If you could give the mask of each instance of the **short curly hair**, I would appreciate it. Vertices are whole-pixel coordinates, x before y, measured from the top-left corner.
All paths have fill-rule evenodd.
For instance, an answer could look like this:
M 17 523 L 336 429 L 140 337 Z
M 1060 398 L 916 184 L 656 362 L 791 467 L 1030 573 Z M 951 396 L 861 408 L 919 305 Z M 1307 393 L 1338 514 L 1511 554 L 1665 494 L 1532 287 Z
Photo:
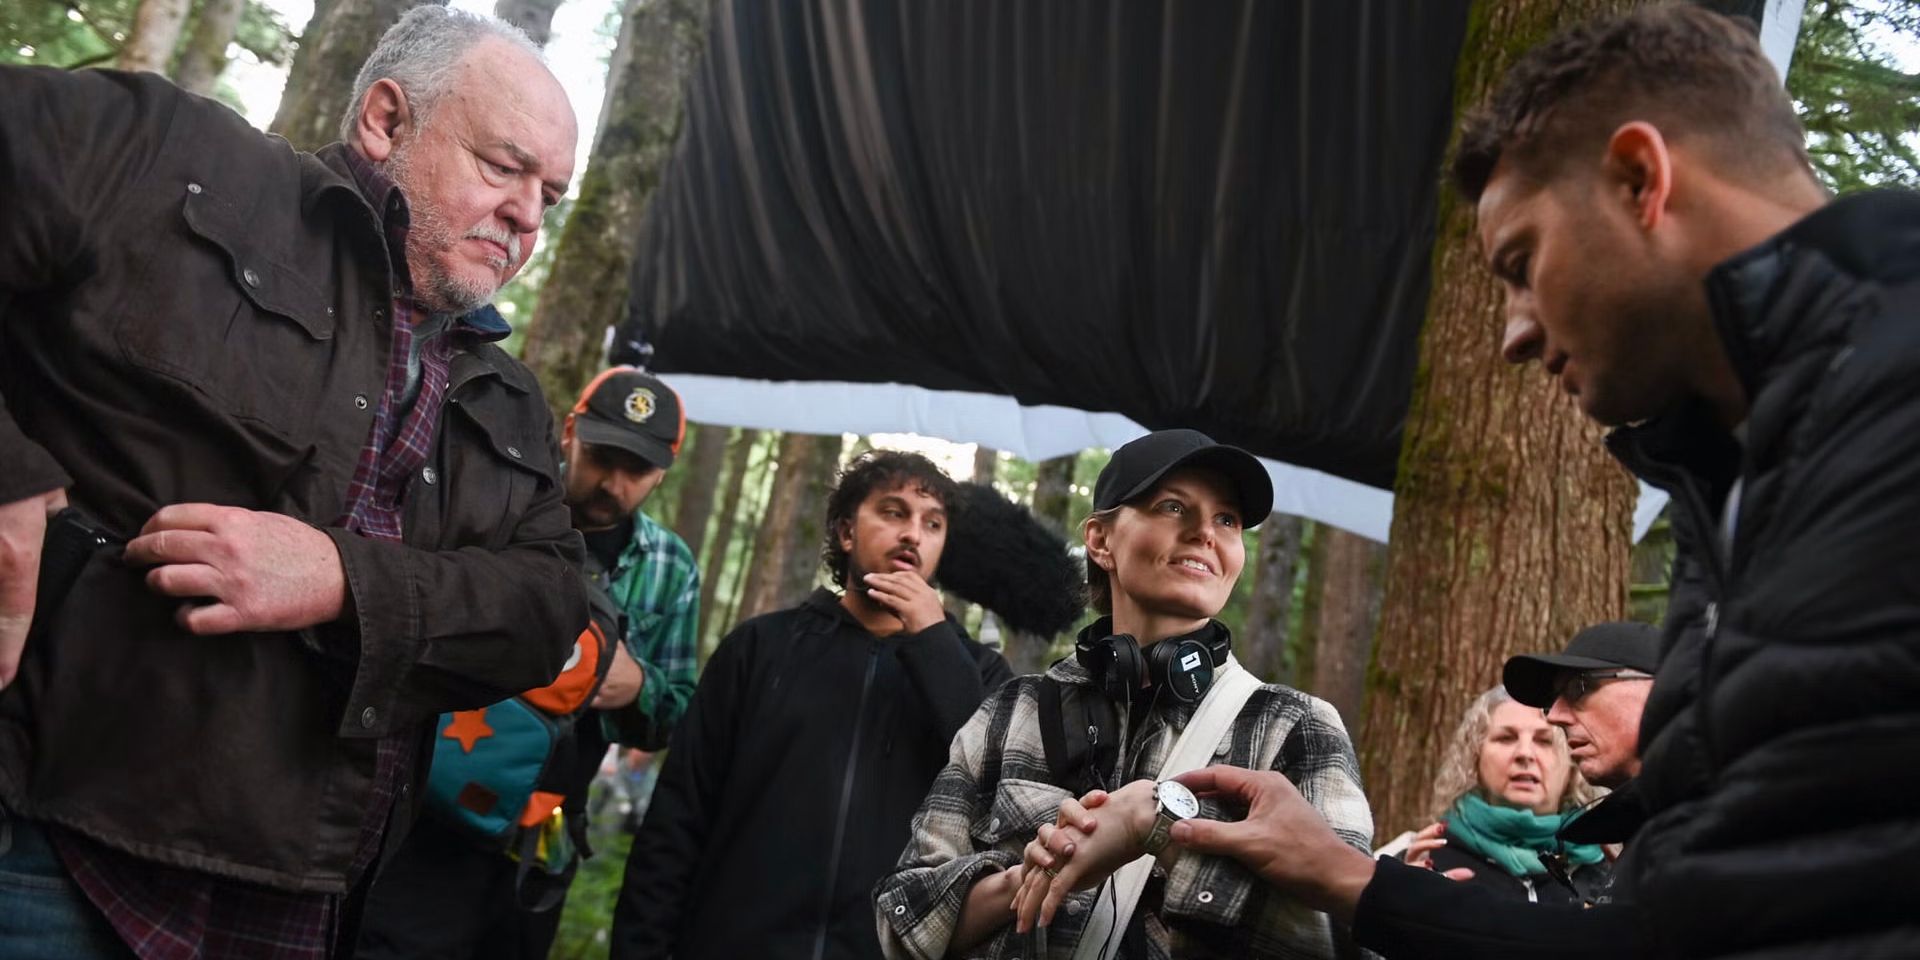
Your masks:
M 1502 159 L 1536 184 L 1550 181 L 1570 158 L 1597 157 L 1615 130 L 1634 119 L 1652 122 L 1670 142 L 1691 138 L 1708 145 L 1718 166 L 1757 180 L 1787 174 L 1793 164 L 1810 171 L 1803 130 L 1777 72 L 1758 43 L 1753 22 L 1720 14 L 1689 3 L 1643 7 L 1628 14 L 1577 24 L 1519 57 L 1486 103 L 1470 111 L 1463 121 L 1450 177 L 1467 201 L 1477 203 Z
M 1478 792 L 1486 799 L 1479 777 L 1479 757 L 1490 728 L 1493 710 L 1513 699 L 1504 686 L 1496 686 L 1483 693 L 1469 706 L 1449 742 L 1432 792 L 1432 816 L 1441 820 L 1460 797 L 1470 792 Z M 1573 764 L 1567 747 L 1565 734 L 1557 725 L 1554 729 L 1554 752 L 1562 768 L 1568 772 L 1567 786 L 1562 795 L 1561 811 L 1578 808 L 1592 801 L 1599 794 Z
M 958 488 L 955 481 L 930 460 L 920 454 L 890 450 L 872 450 L 857 456 L 844 467 L 827 501 L 821 557 L 835 585 L 844 587 L 849 573 L 849 553 L 840 546 L 840 533 L 844 525 L 850 522 L 861 505 L 874 490 L 892 490 L 909 486 L 938 500 L 947 511 L 949 527 L 956 521 L 959 508 Z

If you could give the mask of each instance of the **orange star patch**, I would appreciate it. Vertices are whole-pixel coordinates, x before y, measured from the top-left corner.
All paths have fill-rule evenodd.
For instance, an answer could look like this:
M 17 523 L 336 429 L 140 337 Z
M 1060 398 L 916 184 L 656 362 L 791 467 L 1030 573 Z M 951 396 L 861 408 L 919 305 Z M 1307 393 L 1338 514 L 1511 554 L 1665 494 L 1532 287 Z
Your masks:
M 478 740 L 493 736 L 495 732 L 485 721 L 485 709 L 453 712 L 451 721 L 441 732 L 441 736 L 457 740 L 465 753 L 471 753 Z

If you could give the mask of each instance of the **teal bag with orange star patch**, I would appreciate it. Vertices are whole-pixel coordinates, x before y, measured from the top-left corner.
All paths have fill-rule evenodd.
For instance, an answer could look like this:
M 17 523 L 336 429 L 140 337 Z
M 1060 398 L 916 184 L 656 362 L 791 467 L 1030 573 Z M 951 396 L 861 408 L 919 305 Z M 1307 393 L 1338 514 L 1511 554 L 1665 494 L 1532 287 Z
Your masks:
M 505 853 L 519 860 L 523 905 L 539 911 L 556 886 L 562 894 L 580 855 L 562 814 L 569 771 L 574 770 L 576 747 L 575 726 L 590 707 L 611 665 L 614 644 L 620 642 L 619 614 L 603 591 L 589 585 L 592 614 L 558 677 L 552 683 L 484 708 L 443 714 L 438 721 L 427 791 L 428 812 L 483 839 L 497 842 Z M 529 876 L 559 879 L 559 884 L 540 884 L 529 898 Z

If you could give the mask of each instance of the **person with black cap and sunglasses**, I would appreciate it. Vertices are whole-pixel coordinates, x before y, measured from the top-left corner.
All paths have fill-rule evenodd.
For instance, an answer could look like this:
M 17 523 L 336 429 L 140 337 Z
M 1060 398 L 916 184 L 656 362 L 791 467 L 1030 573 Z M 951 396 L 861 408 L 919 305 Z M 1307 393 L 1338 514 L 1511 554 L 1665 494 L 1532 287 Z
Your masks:
M 1103 616 L 1079 634 L 1075 653 L 1041 675 L 1016 678 L 987 701 L 955 738 L 949 761 L 914 820 L 913 839 L 894 872 L 876 885 L 874 900 L 883 949 L 889 957 L 993 956 L 1086 957 L 1332 956 L 1336 936 L 1328 917 L 1266 887 L 1231 859 L 1182 854 L 1169 840 L 1171 825 L 1185 818 L 1223 816 L 1211 801 L 1197 799 L 1171 777 L 1215 760 L 1282 772 L 1299 782 L 1321 816 L 1356 850 L 1364 850 L 1373 828 L 1350 740 L 1330 704 L 1251 676 L 1232 655 L 1230 629 L 1217 620 L 1245 563 L 1244 533 L 1272 510 L 1272 482 L 1255 457 L 1189 429 L 1152 433 L 1118 448 L 1095 484 L 1093 514 L 1083 523 L 1092 603 Z M 1100 788 L 1106 826 L 1087 837 L 1066 864 L 1080 882 L 1040 910 L 1054 864 L 1043 852 L 1062 804 Z
M 1639 729 L 1659 655 L 1659 630 L 1643 623 L 1614 622 L 1594 625 L 1577 632 L 1562 653 L 1521 655 L 1510 658 L 1504 666 L 1503 683 L 1516 701 L 1540 708 L 1550 723 L 1564 729 L 1571 757 L 1585 779 L 1598 786 L 1617 789 L 1640 773 Z

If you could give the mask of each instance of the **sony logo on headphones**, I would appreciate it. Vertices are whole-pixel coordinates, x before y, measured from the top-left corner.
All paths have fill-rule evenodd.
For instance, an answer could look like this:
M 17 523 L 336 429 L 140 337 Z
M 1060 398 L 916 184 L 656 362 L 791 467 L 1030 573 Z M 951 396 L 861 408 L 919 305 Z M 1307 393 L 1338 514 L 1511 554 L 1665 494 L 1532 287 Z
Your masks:
M 1202 653 L 1196 650 L 1188 653 L 1181 659 L 1181 668 L 1186 671 L 1190 671 L 1198 669 L 1201 665 L 1202 661 Z

